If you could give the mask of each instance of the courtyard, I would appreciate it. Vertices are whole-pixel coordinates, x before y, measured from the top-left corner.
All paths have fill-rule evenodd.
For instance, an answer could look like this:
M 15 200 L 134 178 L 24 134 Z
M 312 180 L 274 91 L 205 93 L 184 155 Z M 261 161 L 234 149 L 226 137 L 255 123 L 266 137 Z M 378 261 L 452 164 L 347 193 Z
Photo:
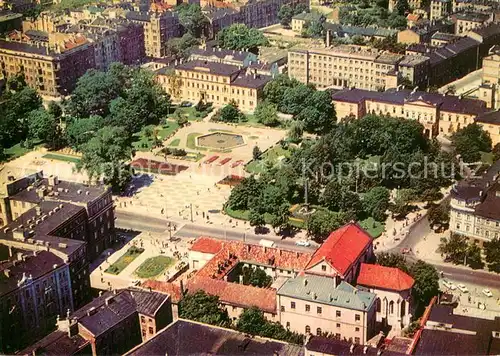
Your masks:
M 188 270 L 188 249 L 190 242 L 186 240 L 170 240 L 167 233 L 158 234 L 147 232 L 143 232 L 134 236 L 122 246 L 116 250 L 108 250 L 104 252 L 103 261 L 99 266 L 95 266 L 90 276 L 91 280 L 91 287 L 99 289 L 120 288 L 124 288 L 142 283 L 146 280 L 152 279 L 164 281 L 171 281 L 176 279 L 179 275 Z

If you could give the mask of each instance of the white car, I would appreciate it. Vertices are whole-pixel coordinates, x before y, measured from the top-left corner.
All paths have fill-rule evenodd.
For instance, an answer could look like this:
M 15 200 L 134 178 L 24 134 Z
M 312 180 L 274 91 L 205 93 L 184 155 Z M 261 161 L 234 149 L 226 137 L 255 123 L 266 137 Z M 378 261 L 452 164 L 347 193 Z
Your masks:
M 493 296 L 492 292 L 488 289 L 483 289 L 482 292 L 485 296 L 489 297 L 493 297 Z
M 309 247 L 310 246 L 310 242 L 306 240 L 298 240 L 300 241 L 296 241 L 296 245 L 299 246 Z
M 461 284 L 458 284 L 457 287 L 462 293 L 467 293 L 469 292 L 465 285 Z
M 456 286 L 451 282 L 447 280 L 444 280 L 443 278 L 442 282 L 445 287 L 451 290 L 455 290 L 456 288 Z

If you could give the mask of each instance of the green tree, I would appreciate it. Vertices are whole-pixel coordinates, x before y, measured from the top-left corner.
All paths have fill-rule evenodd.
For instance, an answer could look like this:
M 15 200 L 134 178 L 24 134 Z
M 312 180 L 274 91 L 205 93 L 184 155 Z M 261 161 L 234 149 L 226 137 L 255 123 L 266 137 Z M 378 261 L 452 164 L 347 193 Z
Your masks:
M 278 13 L 278 18 L 280 21 L 280 23 L 283 27 L 288 28 L 290 27 L 290 23 L 291 23 L 294 12 L 292 8 L 287 4 L 283 5 L 282 5 Z
M 265 100 L 276 105 L 279 108 L 281 108 L 283 104 L 282 103 L 285 92 L 288 88 L 303 85 L 295 79 L 291 79 L 285 74 L 279 74 L 272 80 L 265 85 L 264 90 L 264 96 Z
M 6 85 L 6 90 L 16 92 L 21 90 L 27 86 L 25 79 L 25 77 L 24 72 L 20 71 L 16 75 L 10 76 L 7 78 Z
M 307 101 L 314 91 L 314 89 L 310 87 L 303 84 L 299 84 L 288 88 L 284 91 L 282 99 L 281 104 L 280 110 L 285 113 L 295 115 L 299 114 L 307 105 Z
M 227 327 L 231 324 L 227 311 L 220 306 L 218 297 L 206 294 L 205 292 L 200 290 L 194 293 L 189 293 L 183 297 L 179 304 L 179 317 L 218 326 Z
M 410 7 L 409 6 L 408 0 L 397 0 L 395 8 L 395 10 L 399 15 L 404 16 L 405 16 L 407 11 L 409 11 Z
M 107 125 L 112 126 L 122 126 L 129 132 L 135 132 L 140 131 L 141 128 L 146 125 L 147 121 L 145 116 L 141 115 L 140 110 L 134 103 L 122 97 L 119 97 L 113 100 L 112 100 L 109 107 L 110 113 L 106 121 Z
M 499 160 L 500 158 L 500 143 L 498 143 L 493 147 L 492 151 L 493 155 L 493 161 L 495 162 Z
M 290 211 L 290 205 L 287 201 L 278 206 L 273 206 L 269 208 L 272 209 L 268 212 L 271 214 L 271 223 L 272 227 L 276 230 L 283 231 L 289 227 L 289 219 L 291 214 Z
M 450 218 L 449 211 L 449 204 L 441 204 L 437 205 L 434 205 L 429 208 L 428 213 L 428 219 L 431 227 L 436 226 L 447 227 L 449 223 Z
M 258 146 L 254 146 L 253 150 L 252 151 L 252 155 L 254 160 L 258 160 L 262 154 L 262 153 L 259 147 Z
M 426 305 L 428 304 L 432 297 L 436 296 L 439 291 L 439 276 L 437 271 L 435 267 L 419 259 L 411 268 L 410 273 L 414 279 L 415 283 L 413 289 L 413 294 L 416 300 Z
M 441 238 L 441 242 L 439 246 L 440 251 L 448 257 L 453 263 L 458 264 L 463 264 L 465 260 L 467 253 L 468 245 L 466 237 L 458 234 L 451 234 L 450 238 Z
M 265 226 L 265 218 L 263 213 L 257 209 L 251 209 L 249 213 L 249 222 L 250 226 L 254 226 L 257 231 L 261 229 Z
M 259 46 L 268 46 L 269 42 L 262 32 L 255 28 L 249 28 L 244 24 L 237 23 L 222 29 L 217 36 L 220 47 L 233 50 L 247 50 L 256 53 Z
M 179 21 L 188 34 L 196 38 L 200 38 L 204 33 L 205 28 L 209 23 L 208 19 L 202 11 L 201 7 L 197 4 L 191 4 L 183 3 L 176 7 L 176 11 L 179 17 Z
M 308 235 L 312 237 L 318 241 L 322 241 L 327 238 L 330 233 L 335 230 L 342 226 L 349 221 L 347 217 L 344 213 L 338 213 L 322 210 L 318 210 L 310 216 L 307 222 L 307 231 Z
M 489 270 L 500 274 L 500 238 L 495 238 L 490 241 L 485 241 L 484 246 L 485 260 L 487 264 Z
M 362 203 L 364 212 L 369 216 L 373 217 L 376 220 L 381 222 L 385 221 L 386 217 L 386 212 L 389 206 L 390 193 L 388 189 L 382 186 L 378 186 L 373 188 L 363 195 Z
M 263 185 L 252 176 L 243 179 L 241 183 L 234 187 L 231 191 L 227 204 L 230 209 L 237 210 L 247 210 L 253 207 L 255 208 L 259 204 L 254 204 L 256 199 L 260 196 L 263 190 Z
M 321 37 L 323 36 L 324 28 L 324 24 L 326 20 L 325 16 L 321 14 L 316 14 L 316 16 L 315 17 L 312 13 L 312 19 L 309 21 L 307 21 L 302 32 L 302 35 L 306 37 L 317 38 Z
M 61 107 L 57 102 L 53 101 L 51 101 L 48 106 L 48 111 L 54 118 L 59 119 L 63 114 L 62 108 Z
M 213 120 L 228 123 L 236 123 L 246 121 L 246 117 L 245 116 L 238 108 L 238 107 L 232 104 L 228 104 L 222 108 L 214 115 Z
M 33 111 L 28 114 L 28 118 L 29 138 L 32 139 L 37 139 L 45 142 L 49 149 L 53 149 L 58 147 L 60 142 L 60 129 L 56 120 L 54 116 L 44 109 L 38 109 Z
M 392 213 L 394 215 L 398 217 L 404 217 L 410 212 L 411 208 L 410 204 L 415 198 L 414 194 L 415 194 L 413 190 L 409 189 L 400 189 L 397 193 L 393 203 L 390 204 L 389 209 Z
M 79 79 L 70 99 L 67 104 L 67 108 L 70 115 L 83 118 L 92 115 L 106 116 L 109 112 L 109 105 L 112 100 L 117 98 L 122 92 L 123 88 L 123 84 L 120 79 L 105 72 L 91 69 Z
M 170 38 L 167 42 L 165 46 L 165 57 L 171 57 L 177 59 L 188 59 L 190 55 L 189 50 L 193 47 L 200 45 L 200 40 L 195 37 L 189 32 L 180 37 L 176 37 Z
M 467 126 L 459 130 L 453 134 L 451 140 L 456 153 L 460 154 L 464 162 L 476 162 L 481 160 L 481 152 L 490 152 L 491 150 L 492 142 L 489 133 L 483 130 L 481 126 L 475 123 Z
M 259 336 L 281 340 L 291 343 L 294 343 L 299 345 L 303 345 L 304 336 L 300 334 L 294 333 L 287 330 L 278 322 L 272 322 L 266 319 L 263 312 L 256 307 L 253 307 L 249 309 L 245 309 L 240 316 L 236 325 L 236 329 L 241 332 Z
M 104 120 L 101 116 L 94 115 L 87 118 L 68 118 L 64 134 L 66 142 L 75 150 L 79 150 L 80 145 L 90 140 L 94 136 L 96 132 L 104 126 Z
M 330 131 L 334 127 L 336 120 L 336 115 L 332 103 L 330 94 L 326 91 L 315 91 L 310 93 L 310 95 L 306 97 L 305 105 L 296 117 L 296 119 L 303 122 L 305 131 L 312 133 L 322 133 Z
M 97 131 L 95 135 L 87 142 L 79 146 L 82 153 L 82 158 L 77 164 L 77 169 L 86 171 L 90 179 L 98 179 L 102 177 L 105 184 L 110 184 L 114 191 L 120 191 L 130 179 L 130 175 L 123 162 L 131 159 L 134 152 L 132 148 L 130 133 L 126 131 L 123 127 L 113 127 L 105 126 Z
M 294 120 L 291 124 L 287 134 L 288 138 L 293 142 L 299 142 L 301 139 L 303 135 L 304 131 L 304 124 L 302 121 Z
M 252 267 L 245 267 L 242 269 L 243 283 L 245 285 L 251 285 L 256 287 L 265 288 L 269 287 L 272 282 L 272 278 L 266 274 L 266 272 L 260 268 Z
M 263 101 L 258 104 L 255 110 L 254 115 L 258 122 L 271 127 L 279 125 L 280 122 L 278 117 L 278 113 L 276 105 L 266 101 Z
M 404 256 L 398 254 L 392 253 L 383 252 L 376 255 L 376 263 L 383 266 L 388 267 L 398 268 L 403 271 L 407 273 L 409 272 L 409 267 L 404 257 Z
M 467 260 L 466 258 L 467 265 L 474 269 L 481 269 L 484 267 L 484 263 L 482 259 L 481 253 L 481 249 L 477 244 L 473 242 L 469 242 L 469 244 L 467 250 Z

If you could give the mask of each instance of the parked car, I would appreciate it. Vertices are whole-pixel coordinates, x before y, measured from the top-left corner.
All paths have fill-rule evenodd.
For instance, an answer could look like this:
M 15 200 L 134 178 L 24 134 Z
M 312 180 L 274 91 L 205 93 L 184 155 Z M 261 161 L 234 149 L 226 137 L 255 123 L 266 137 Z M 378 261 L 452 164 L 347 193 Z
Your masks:
M 402 254 L 408 254 L 412 251 L 408 248 L 402 248 L 401 251 Z
M 456 288 L 456 286 L 451 282 L 447 280 L 443 279 L 442 282 L 445 287 L 451 290 L 455 290 Z
M 191 107 L 193 104 L 192 103 L 187 101 L 183 101 L 182 103 L 181 101 L 180 107 Z
M 458 284 L 457 287 L 462 293 L 467 293 L 469 292 L 465 285 L 461 284 Z
M 489 297 L 493 297 L 493 296 L 492 292 L 488 289 L 483 289 L 482 292 L 485 296 Z
M 310 246 L 310 242 L 306 240 L 298 240 L 300 241 L 296 241 L 296 245 L 299 246 L 309 247 Z

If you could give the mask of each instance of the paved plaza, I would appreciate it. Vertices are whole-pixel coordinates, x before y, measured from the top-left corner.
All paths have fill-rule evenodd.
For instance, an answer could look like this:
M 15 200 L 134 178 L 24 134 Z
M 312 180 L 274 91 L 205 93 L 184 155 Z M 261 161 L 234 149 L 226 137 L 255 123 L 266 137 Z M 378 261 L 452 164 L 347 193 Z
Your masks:
M 174 242 L 169 240 L 168 234 L 158 234 L 147 232 L 143 232 L 133 238 L 115 252 L 109 250 L 104 252 L 104 260 L 99 266 L 95 266 L 90 276 L 91 280 L 91 287 L 99 289 L 108 289 L 125 288 L 133 285 L 137 281 L 142 282 L 151 278 L 140 278 L 134 273 L 147 259 L 158 256 L 165 256 L 173 258 L 177 261 L 159 275 L 151 279 L 166 281 L 171 280 L 175 275 L 180 264 L 188 265 L 188 251 L 191 241 L 184 239 L 178 239 Z M 141 247 L 145 250 L 140 254 L 126 267 L 117 275 L 106 272 L 106 269 L 114 263 L 128 251 L 131 246 Z

